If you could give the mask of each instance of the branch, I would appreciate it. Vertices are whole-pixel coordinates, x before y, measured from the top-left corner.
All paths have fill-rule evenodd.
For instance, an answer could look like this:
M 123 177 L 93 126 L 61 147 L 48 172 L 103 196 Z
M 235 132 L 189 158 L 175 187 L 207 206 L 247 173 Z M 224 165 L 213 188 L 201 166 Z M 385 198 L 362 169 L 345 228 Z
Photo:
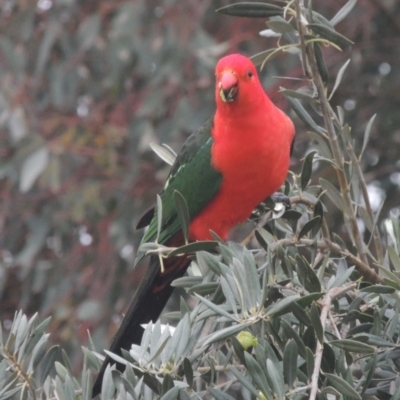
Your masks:
M 336 298 L 351 290 L 356 287 L 357 283 L 352 283 L 342 287 L 338 287 L 330 289 L 326 294 L 323 299 L 322 303 L 323 305 L 320 318 L 322 326 L 325 332 L 326 321 L 330 310 L 332 301 Z M 310 395 L 309 400 L 315 400 L 317 395 L 318 387 L 318 382 L 321 363 L 322 359 L 323 349 L 323 343 L 317 340 L 317 344 L 315 354 L 315 360 L 311 383 L 311 391 Z
M 363 263 L 368 264 L 365 248 L 358 226 L 355 212 L 352 203 L 347 179 L 344 170 L 344 162 L 338 142 L 338 138 L 335 131 L 332 119 L 334 114 L 332 110 L 325 92 L 325 88 L 318 70 L 315 54 L 312 46 L 306 46 L 306 52 L 311 70 L 312 79 L 317 90 L 323 116 L 324 122 L 333 156 L 334 161 L 338 167 L 336 171 L 338 178 L 340 189 L 344 202 L 344 216 L 350 228 L 355 245 Z M 298 3 L 296 19 L 303 20 L 302 11 L 300 8 L 300 0 L 295 0 Z M 304 33 L 301 29 L 298 33 L 301 37 Z
M 331 251 L 338 255 L 343 256 L 350 264 L 354 264 L 357 270 L 363 277 L 366 281 L 373 283 L 381 284 L 383 281 L 381 277 L 371 268 L 359 258 L 351 253 L 347 249 L 343 249 L 338 245 L 328 240 L 321 240 L 317 242 L 317 249 L 325 251 Z M 303 239 L 297 240 L 290 238 L 286 238 L 274 242 L 271 246 L 271 251 L 276 251 L 279 246 L 285 247 L 292 246 L 305 246 L 309 247 L 315 244 L 315 241 L 310 239 Z

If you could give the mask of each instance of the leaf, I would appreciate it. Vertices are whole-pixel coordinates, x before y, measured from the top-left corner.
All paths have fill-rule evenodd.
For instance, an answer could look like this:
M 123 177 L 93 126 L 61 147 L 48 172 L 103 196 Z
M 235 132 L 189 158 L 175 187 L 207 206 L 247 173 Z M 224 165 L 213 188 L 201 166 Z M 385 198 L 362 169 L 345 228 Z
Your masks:
M 359 160 L 361 160 L 364 152 L 368 143 L 372 126 L 374 122 L 377 115 L 378 114 L 374 114 L 370 119 L 367 124 L 364 134 L 364 137 L 361 151 L 359 156 Z
M 355 268 L 355 266 L 349 268 L 343 273 L 338 274 L 332 284 L 328 285 L 328 289 L 332 288 L 333 287 L 339 287 L 350 277 L 353 272 Z
M 188 244 L 180 247 L 172 251 L 172 252 L 168 254 L 168 257 L 170 257 L 178 255 L 194 253 L 200 251 L 206 251 L 210 252 L 215 250 L 218 246 L 219 242 L 213 241 L 200 241 L 191 243 Z
M 293 314 L 299 321 L 301 323 L 308 327 L 309 326 L 311 325 L 311 321 L 307 313 L 304 309 L 304 308 L 300 306 L 297 302 L 293 302 L 292 304 L 291 302 L 290 308 Z
M 312 230 L 314 231 L 318 231 L 322 223 L 321 218 L 320 216 L 317 216 L 308 221 L 302 228 L 298 236 L 298 239 L 300 239 Z
M 285 398 L 284 387 L 284 381 L 281 369 L 276 366 L 271 359 L 267 358 L 267 369 L 269 377 L 272 382 L 273 388 L 279 399 L 283 400 Z
M 178 397 L 179 392 L 181 389 L 180 387 L 176 386 L 171 389 L 159 399 L 162 400 L 176 400 Z
M 287 343 L 284 350 L 283 359 L 283 370 L 284 374 L 285 382 L 289 387 L 289 389 L 292 389 L 297 375 L 297 365 L 298 351 L 296 343 L 292 338 Z
M 54 345 L 56 346 L 53 346 L 48 350 L 43 358 L 40 368 L 40 382 L 43 386 L 43 384 L 50 373 L 54 368 L 55 361 L 59 358 L 60 350 L 58 345 Z
M 367 365 L 370 364 L 370 367 L 367 374 L 366 375 L 365 381 L 364 381 L 362 389 L 362 396 L 368 388 L 374 374 L 378 359 L 376 351 L 370 361 Z M 365 369 L 364 371 L 363 370 L 365 376 Z
M 320 46 L 318 43 L 314 43 L 314 51 L 317 65 L 319 74 L 320 74 L 322 81 L 325 87 L 327 86 L 329 80 L 329 76 L 327 68 L 324 60 L 322 51 Z
M 295 295 L 284 298 L 277 303 L 276 303 L 271 307 L 268 310 L 265 315 L 265 316 L 272 317 L 277 314 L 279 313 L 283 313 L 285 311 L 289 311 L 289 307 L 291 303 L 299 299 L 299 295 Z
M 200 295 L 207 295 L 215 293 L 216 289 L 220 286 L 217 282 L 207 282 L 209 283 L 204 283 L 192 286 L 187 292 L 189 294 L 194 294 L 196 293 Z
M 29 155 L 26 159 L 22 165 L 20 176 L 19 189 L 22 193 L 28 192 L 42 173 L 46 168 L 48 164 L 49 160 L 49 152 L 47 147 L 43 147 Z
M 309 378 L 311 378 L 314 368 L 314 360 L 315 362 L 314 355 L 314 354 L 307 346 L 306 351 L 306 358 L 307 374 Z
M 287 321 L 283 319 L 281 319 L 281 325 L 283 330 L 286 337 L 291 338 L 295 341 L 297 345 L 298 351 L 301 357 L 305 359 L 306 357 L 306 347 L 303 341 L 299 335 Z
M 232 16 L 236 16 L 254 18 L 267 18 L 280 15 L 283 15 L 283 8 L 275 5 L 265 3 L 257 2 L 239 2 L 217 9 L 216 12 Z
M 249 323 L 240 324 L 227 327 L 220 330 L 209 335 L 202 340 L 202 345 L 205 346 L 213 343 L 217 341 L 223 340 L 228 338 L 235 334 L 251 325 L 251 322 L 247 322 Z
M 282 34 L 292 32 L 296 32 L 296 29 L 288 22 L 283 18 L 281 17 L 276 17 L 280 19 L 277 19 L 268 21 L 266 24 L 272 31 Z
M 328 181 L 320 177 L 319 182 L 322 187 L 326 192 L 326 195 L 329 197 L 333 204 L 335 204 L 342 212 L 344 209 L 344 203 L 343 198 L 340 192 Z
M 234 322 L 238 322 L 236 318 L 232 315 L 219 306 L 215 304 L 209 300 L 197 294 L 196 293 L 196 297 L 200 300 L 209 308 L 213 310 L 216 314 L 220 316 L 224 316 Z
M 192 387 L 193 383 L 193 370 L 192 365 L 188 358 L 184 358 L 183 365 L 184 369 L 184 373 L 189 386 Z
M 397 290 L 394 288 L 389 286 L 374 284 L 375 285 L 367 286 L 360 290 L 360 292 L 372 293 L 381 294 L 391 294 L 395 292 Z
M 266 378 L 261 367 L 255 359 L 249 353 L 245 352 L 244 356 L 245 358 L 246 364 L 249 374 L 253 379 L 255 383 L 267 398 L 272 398 L 272 394 L 270 389 Z
M 361 400 L 361 397 L 351 385 L 346 381 L 337 375 L 325 373 L 326 374 L 324 374 L 336 389 L 343 395 L 353 399 Z
M 333 340 L 328 343 L 332 345 L 346 351 L 358 353 L 362 353 L 371 354 L 375 352 L 375 348 L 371 346 L 361 342 L 355 340 L 347 339 L 344 339 L 340 340 Z
M 317 23 L 310 23 L 312 24 L 308 24 L 308 28 L 310 29 L 316 34 L 334 44 L 342 48 L 354 44 L 353 42 L 344 36 L 332 29 L 324 25 Z
M 337 13 L 330 21 L 330 23 L 334 26 L 336 25 L 344 19 L 351 11 L 354 7 L 357 2 L 357 0 L 349 0 Z
M 347 67 L 350 62 L 350 60 L 349 58 L 343 66 L 342 66 L 338 72 L 334 85 L 329 97 L 331 99 L 336 90 L 340 84 L 343 77 L 345 71 Z
M 160 146 L 160 145 L 154 143 L 150 143 L 150 146 L 153 151 L 164 161 L 168 164 L 172 166 L 174 164 L 176 157 L 176 155 L 168 146 L 164 145 Z
M 162 226 L 162 200 L 160 196 L 160 195 L 157 194 L 157 204 L 156 208 L 157 216 L 157 232 L 156 241 L 157 243 L 161 232 Z
M 310 315 L 311 322 L 318 340 L 322 345 L 324 341 L 324 329 L 321 322 L 317 306 L 314 302 L 311 306 Z
M 213 397 L 213 399 L 220 400 L 235 400 L 233 397 L 226 393 L 222 391 L 209 386 L 208 389 L 208 390 Z
M 244 387 L 250 391 L 253 395 L 257 397 L 259 394 L 257 390 L 252 384 L 250 380 L 248 379 L 242 374 L 232 365 L 229 366 L 229 371 L 235 376 Z
M 174 198 L 175 206 L 178 216 L 182 229 L 185 241 L 185 243 L 188 243 L 189 237 L 190 217 L 186 201 L 182 195 L 179 191 L 175 190 L 174 193 Z
M 312 152 L 308 153 L 304 160 L 302 167 L 301 174 L 301 188 L 303 192 L 307 187 L 311 177 L 312 171 L 312 167 L 314 155 L 318 152 L 314 151 L 310 151 Z
M 323 129 L 317 125 L 310 115 L 304 108 L 298 100 L 289 96 L 290 95 L 285 95 L 285 93 L 283 93 L 285 97 L 291 106 L 292 108 L 301 120 L 312 129 L 317 132 L 322 133 L 323 133 Z
M 317 150 L 320 156 L 322 156 L 324 160 L 328 160 L 333 162 L 332 158 L 332 154 L 330 148 L 329 148 L 326 140 L 320 135 L 314 132 L 312 132 L 308 131 L 307 133 L 310 138 L 312 144 Z M 332 165 L 336 166 L 336 163 Z
M 255 237 L 258 242 L 265 251 L 268 252 L 268 244 L 267 242 L 261 234 L 257 228 L 255 231 Z

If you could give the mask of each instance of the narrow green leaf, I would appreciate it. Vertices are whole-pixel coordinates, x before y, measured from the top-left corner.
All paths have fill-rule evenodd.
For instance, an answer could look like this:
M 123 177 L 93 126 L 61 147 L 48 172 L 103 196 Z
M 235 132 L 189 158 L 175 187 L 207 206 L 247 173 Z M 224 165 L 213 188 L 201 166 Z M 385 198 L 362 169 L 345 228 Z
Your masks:
M 54 368 L 54 364 L 57 359 L 59 359 L 60 350 L 58 345 L 55 345 L 50 348 L 46 353 L 42 361 L 40 368 L 40 383 L 43 385 L 44 382 L 50 373 Z
M 186 245 L 187 244 L 189 239 L 189 235 L 190 217 L 188 207 L 186 201 L 182 195 L 179 191 L 175 190 L 174 193 L 174 198 L 175 206 L 181 226 L 185 241 Z
M 330 94 L 330 98 L 332 98 L 333 95 L 340 84 L 343 77 L 345 71 L 347 67 L 350 62 L 350 59 L 348 59 L 345 64 L 341 67 L 338 73 L 332 90 Z
M 343 350 L 356 353 L 362 353 L 371 354 L 375 352 L 375 348 L 369 345 L 355 340 L 348 339 L 344 339 L 340 340 L 333 340 L 328 343 Z
M 313 301 L 316 301 L 323 297 L 323 293 L 313 293 L 306 296 L 303 296 L 296 301 L 297 304 L 304 308 L 312 304 Z
M 273 363 L 271 359 L 267 359 L 267 369 L 269 377 L 270 377 L 270 381 L 272 381 L 273 388 L 279 399 L 282 400 L 285 398 L 284 385 L 284 380 L 283 376 L 282 371 L 279 367 Z
M 337 13 L 330 21 L 330 23 L 334 26 L 338 24 L 340 22 L 345 18 L 347 17 L 347 16 L 351 11 L 354 7 L 357 2 L 357 0 L 349 0 Z
M 307 187 L 311 178 L 313 161 L 314 155 L 318 152 L 314 151 L 310 151 L 312 152 L 308 153 L 304 160 L 302 167 L 301 174 L 301 188 L 303 192 Z
M 235 398 L 234 398 L 228 394 L 222 391 L 209 386 L 208 389 L 208 390 L 213 397 L 213 399 L 220 400 L 235 400 Z
M 268 244 L 266 240 L 264 238 L 260 233 L 258 229 L 255 230 L 255 235 L 256 239 L 263 249 L 267 252 L 268 252 Z
M 157 194 L 157 206 L 156 210 L 157 214 L 157 232 L 156 241 L 157 243 L 161 232 L 162 226 L 162 200 L 160 196 L 160 195 Z
M 321 344 L 324 342 L 324 328 L 322 325 L 319 314 L 317 305 L 314 302 L 311 306 L 310 315 L 311 322 L 318 340 Z
M 265 3 L 257 2 L 239 2 L 217 9 L 216 12 L 232 16 L 236 16 L 254 18 L 267 18 L 279 15 L 283 15 L 283 8 L 275 5 Z
M 319 228 L 320 228 L 322 223 L 321 218 L 322 217 L 318 216 L 316 217 L 315 217 L 310 220 L 303 226 L 298 235 L 298 239 L 300 239 L 307 234 L 312 230 L 318 232 Z
M 361 400 L 361 396 L 357 392 L 349 383 L 340 377 L 334 374 L 330 374 L 326 373 L 324 374 L 335 388 L 343 395 L 353 399 Z
M 308 25 L 309 30 L 310 29 L 316 34 L 334 44 L 342 48 L 354 44 L 353 42 L 344 36 L 332 29 L 324 25 L 317 23 L 313 23 Z
M 215 304 L 209 300 L 197 294 L 196 293 L 196 297 L 200 299 L 207 307 L 211 309 L 220 316 L 224 316 L 229 319 L 235 322 L 238 322 L 236 318 L 232 315 L 219 306 Z
M 307 375 L 310 379 L 312 375 L 314 368 L 314 363 L 315 359 L 314 358 L 314 354 L 310 349 L 308 346 L 306 349 L 306 357 Z
M 319 44 L 318 43 L 314 43 L 314 51 L 317 65 L 319 74 L 320 74 L 322 81 L 325 87 L 327 86 L 329 79 L 329 75 L 328 70 L 326 66 L 321 48 Z
M 216 289 L 220 286 L 217 282 L 211 282 L 207 283 L 204 283 L 192 286 L 187 292 L 189 294 L 194 294 L 196 293 L 203 296 L 215 293 Z
M 102 399 L 110 399 L 114 397 L 115 387 L 112 377 L 111 370 L 111 366 L 112 365 L 108 364 L 106 370 L 105 370 L 102 383 L 101 396 Z
M 370 366 L 364 382 L 362 388 L 362 393 L 360 394 L 364 395 L 365 392 L 368 388 L 374 374 L 378 359 L 376 351 L 369 362 L 368 361 L 367 365 L 370 364 Z M 364 373 L 364 377 L 365 375 L 365 371 L 363 371 Z
M 395 292 L 397 290 L 394 288 L 389 286 L 374 284 L 375 285 L 367 286 L 360 290 L 360 292 L 372 293 L 383 294 L 391 294 Z
M 283 319 L 281 319 L 281 325 L 286 336 L 291 339 L 296 340 L 295 341 L 297 345 L 298 351 L 301 357 L 305 359 L 306 357 L 306 347 L 303 341 L 299 335 L 287 321 Z
M 270 307 L 266 313 L 267 318 L 268 317 L 272 317 L 277 314 L 279 313 L 283 313 L 285 311 L 289 311 L 289 307 L 291 303 L 299 299 L 299 295 L 294 295 L 285 298 L 276 303 L 271 307 Z
M 337 207 L 342 211 L 343 211 L 344 207 L 344 203 L 343 198 L 340 192 L 328 181 L 320 177 L 319 182 L 322 187 L 326 192 L 326 194 Z
M 280 19 L 272 20 L 268 21 L 266 24 L 271 30 L 277 33 L 283 34 L 285 33 L 296 32 L 296 29 L 288 22 L 283 18 L 281 16 Z
M 307 313 L 304 309 L 304 308 L 300 306 L 297 302 L 293 302 L 292 304 L 291 302 L 290 308 L 293 314 L 299 321 L 301 323 L 308 327 L 309 326 L 311 325 L 311 321 Z
M 389 257 L 394 267 L 397 272 L 400 272 L 400 258 L 398 254 L 394 248 L 388 245 L 387 250 Z
M 202 340 L 202 345 L 205 346 L 221 340 L 224 340 L 230 337 L 251 325 L 251 322 L 247 322 L 249 323 L 240 324 L 227 327 L 209 335 Z
M 341 273 L 336 276 L 336 278 L 331 285 L 328 285 L 328 289 L 332 288 L 333 287 L 339 287 L 350 277 L 353 272 L 355 268 L 355 266 L 349 268 L 343 273 Z
M 175 161 L 176 157 L 176 155 L 170 147 L 165 145 L 160 146 L 160 145 L 154 143 L 150 143 L 150 146 L 153 151 L 164 161 L 168 164 L 173 165 Z
M 368 143 L 372 126 L 374 122 L 377 115 L 378 114 L 374 114 L 370 119 L 367 124 L 364 134 L 364 137 L 361 151 L 359 156 L 359 160 L 361 160 L 364 152 Z
M 296 379 L 297 373 L 297 365 L 298 351 L 296 343 L 292 338 L 287 343 L 284 350 L 283 359 L 283 370 L 284 374 L 285 382 L 291 390 L 293 387 Z
M 292 108 L 301 120 L 312 129 L 317 132 L 322 133 L 324 133 L 323 129 L 317 125 L 310 115 L 304 108 L 298 100 L 289 96 L 285 95 L 285 93 L 283 93 L 285 97 L 291 106 Z
M 311 144 L 316 148 L 320 157 L 320 159 L 327 160 L 332 160 L 332 154 L 330 149 L 325 138 L 323 138 L 320 134 L 313 132 L 308 131 L 307 134 L 311 140 Z M 336 166 L 336 164 L 333 165 Z
M 181 388 L 177 386 L 176 386 L 171 389 L 159 399 L 162 400 L 176 400 L 178 397 L 179 391 L 180 393 Z
M 197 285 L 203 282 L 203 277 L 199 276 L 183 276 L 185 277 L 175 279 L 171 284 L 171 286 L 178 287 L 189 288 L 193 286 Z
M 186 381 L 191 388 L 193 385 L 193 371 L 192 364 L 189 360 L 189 359 L 185 357 L 183 361 L 183 370 L 185 373 L 185 374 Z
M 253 395 L 257 397 L 259 394 L 257 390 L 253 385 L 249 379 L 238 371 L 233 365 L 230 365 L 229 368 L 230 372 L 232 372 L 232 373 L 244 387 L 248 389 Z
M 237 338 L 237 337 L 234 336 L 231 338 L 233 347 L 235 354 L 241 363 L 245 364 L 244 354 L 245 350 L 242 345 Z M 240 335 L 240 332 L 239 333 Z
M 247 368 L 250 375 L 258 387 L 268 399 L 273 397 L 267 380 L 260 365 L 258 363 L 253 357 L 253 356 L 246 352 L 244 355 L 246 363 Z
M 209 251 L 209 252 L 213 251 L 217 248 L 219 243 L 214 241 L 200 241 L 191 243 L 188 244 L 180 247 L 168 254 L 168 257 L 176 256 L 178 255 L 194 253 L 200 251 Z

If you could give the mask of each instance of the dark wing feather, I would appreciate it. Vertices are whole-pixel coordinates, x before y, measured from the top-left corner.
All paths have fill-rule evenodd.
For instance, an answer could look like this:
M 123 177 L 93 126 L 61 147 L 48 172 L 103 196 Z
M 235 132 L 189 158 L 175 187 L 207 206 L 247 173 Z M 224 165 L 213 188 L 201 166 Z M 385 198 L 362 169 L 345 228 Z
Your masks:
M 197 131 L 190 136 L 184 144 L 173 165 L 170 173 L 163 190 L 160 194 L 162 202 L 162 224 L 161 233 L 158 239 L 158 243 L 164 244 L 181 229 L 179 219 L 175 208 L 174 199 L 174 191 L 179 191 L 185 199 L 187 204 L 190 217 L 192 219 L 208 204 L 218 191 L 222 181 L 222 174 L 212 167 L 211 152 L 213 141 L 211 134 L 212 128 L 212 120 L 209 120 Z M 149 228 L 141 242 L 144 243 L 155 240 L 157 232 L 157 209 L 150 223 Z

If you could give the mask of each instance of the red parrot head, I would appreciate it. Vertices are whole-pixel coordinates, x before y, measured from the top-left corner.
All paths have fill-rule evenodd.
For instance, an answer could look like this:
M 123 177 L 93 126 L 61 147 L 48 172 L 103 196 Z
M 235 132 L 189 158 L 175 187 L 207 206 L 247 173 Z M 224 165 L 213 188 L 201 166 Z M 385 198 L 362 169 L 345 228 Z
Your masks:
M 266 96 L 259 80 L 256 68 L 250 59 L 239 54 L 233 54 L 220 59 L 216 67 L 216 101 L 218 106 L 228 103 L 240 105 L 248 104 Z

